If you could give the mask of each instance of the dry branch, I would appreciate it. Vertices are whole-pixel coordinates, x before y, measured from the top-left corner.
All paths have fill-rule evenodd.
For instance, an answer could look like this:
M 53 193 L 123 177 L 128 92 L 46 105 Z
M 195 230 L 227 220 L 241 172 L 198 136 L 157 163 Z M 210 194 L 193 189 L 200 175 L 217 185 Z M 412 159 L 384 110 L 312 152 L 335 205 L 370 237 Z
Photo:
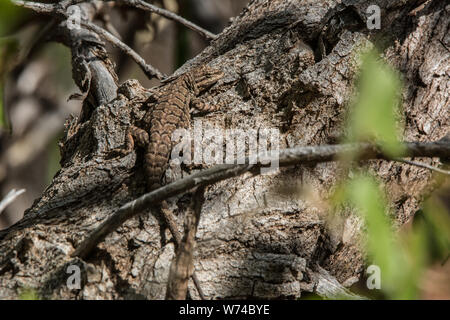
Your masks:
M 91 22 L 81 20 L 80 24 L 98 34 L 99 36 L 118 48 L 133 59 L 143 71 L 149 79 L 155 77 L 160 80 L 164 78 L 164 74 L 154 67 L 146 62 L 139 54 L 112 34 L 104 29 Z M 62 16 L 67 19 L 69 16 L 65 9 L 71 5 L 82 2 L 84 1 L 66 1 L 65 3 L 55 4 L 45 4 L 34 2 L 26 2 L 18 0 L 12 0 L 16 5 L 33 10 L 39 13 L 44 13 L 58 16 Z
M 170 20 L 176 21 L 194 31 L 198 33 L 208 39 L 216 39 L 218 36 L 200 27 L 188 20 L 179 16 L 172 12 L 158 7 L 148 3 L 141 0 L 120 0 L 120 2 L 130 6 L 155 13 L 164 17 Z
M 195 187 L 203 187 L 217 182 L 223 180 L 241 175 L 246 172 L 251 171 L 255 174 L 259 174 L 256 170 L 264 165 L 259 162 L 255 164 L 229 165 L 219 165 L 192 175 L 167 185 L 144 195 L 135 200 L 124 205 L 90 234 L 78 247 L 71 255 L 86 258 L 93 248 L 109 234 L 115 230 L 126 221 L 150 206 L 168 198 L 187 191 Z M 338 157 L 346 154 L 356 152 L 361 155 L 361 159 L 389 159 L 377 148 L 370 144 L 349 144 L 345 145 L 333 145 L 298 147 L 289 149 L 281 150 L 279 156 L 279 163 L 280 167 L 290 166 L 296 164 L 315 163 L 332 161 Z M 440 141 L 427 143 L 417 142 L 410 142 L 405 144 L 407 155 L 411 157 L 435 157 L 450 158 L 450 143 L 444 139 Z M 247 159 L 244 163 L 249 163 Z
M 121 41 L 115 36 L 109 32 L 93 23 L 89 22 L 82 21 L 81 24 L 91 30 L 95 32 L 100 36 L 121 50 L 135 61 L 143 71 L 150 80 L 154 77 L 161 80 L 167 76 L 165 75 L 156 68 L 149 64 L 145 62 L 145 60 L 136 52 L 130 47 Z
M 426 169 L 442 174 L 446 175 L 450 175 L 450 171 L 441 169 L 427 164 L 425 163 L 420 163 L 420 162 L 403 159 L 400 159 L 396 158 L 395 161 L 400 162 L 414 166 L 420 167 Z
M 166 299 L 171 300 L 185 300 L 187 295 L 188 283 L 189 278 L 192 276 L 200 296 L 204 299 L 202 291 L 194 272 L 193 252 L 195 245 L 195 237 L 200 217 L 201 210 L 204 200 L 204 188 L 198 188 L 194 195 L 192 212 L 186 216 L 185 229 L 185 233 L 183 238 L 177 245 L 176 255 L 174 257 L 171 264 L 167 286 L 166 295 Z
M 23 189 L 18 190 L 12 189 L 5 197 L 5 198 L 0 201 L 0 215 L 6 207 L 11 203 L 19 196 L 27 190 Z

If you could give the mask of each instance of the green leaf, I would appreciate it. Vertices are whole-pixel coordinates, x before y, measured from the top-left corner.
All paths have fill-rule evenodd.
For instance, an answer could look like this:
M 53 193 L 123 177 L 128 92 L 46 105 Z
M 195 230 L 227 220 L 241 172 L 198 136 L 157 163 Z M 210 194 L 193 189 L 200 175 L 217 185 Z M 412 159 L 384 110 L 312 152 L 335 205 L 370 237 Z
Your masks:
M 3 91 L 4 90 L 2 81 L 1 83 L 0 81 L 0 129 L 5 129 L 9 126 L 8 125 L 6 114 L 6 110 L 4 110 L 4 106 Z
M 4 81 L 8 72 L 11 67 L 11 61 L 18 53 L 19 41 L 14 37 L 3 37 L 7 34 L 13 31 L 16 26 L 16 23 L 22 11 L 19 7 L 15 6 L 8 0 L 0 0 L 0 129 L 9 130 L 10 128 L 6 112 L 4 100 Z
M 14 5 L 8 0 L 0 0 L 0 37 L 4 36 L 9 33 L 13 31 L 16 26 L 19 17 L 24 13 L 23 9 L 19 7 Z
M 365 220 L 367 231 L 367 236 L 365 244 L 369 264 L 377 265 L 381 271 L 381 289 L 390 299 L 413 299 L 418 297 L 418 283 L 426 265 L 427 260 L 426 237 L 422 231 L 400 236 L 397 235 L 388 216 L 387 201 L 376 180 L 372 177 L 366 174 L 359 173 L 352 179 L 339 187 L 334 198 L 336 205 L 350 204 Z
M 7 75 L 11 68 L 13 64 L 13 60 L 18 54 L 18 48 L 19 48 L 17 39 L 10 37 L 5 38 L 0 38 L 0 129 L 2 129 L 10 131 L 10 126 L 7 115 L 4 96 L 4 86 Z
M 417 228 L 418 230 L 423 232 L 427 237 L 429 246 L 428 251 L 433 257 L 443 260 L 447 258 L 450 252 L 450 215 L 445 206 L 437 196 L 433 196 L 424 203 L 422 212 Z
M 60 141 L 63 135 L 62 131 L 59 135 L 54 138 L 52 143 L 49 144 L 48 154 L 47 173 L 47 178 L 46 180 L 47 184 L 50 184 L 57 171 L 61 169 L 60 163 L 61 157 L 59 150 L 58 141 Z
M 39 300 L 39 296 L 36 290 L 34 289 L 29 288 L 25 288 L 21 290 L 20 289 L 19 298 L 21 300 Z
M 25 12 L 20 8 L 14 5 L 8 0 L 0 0 L 0 129 L 5 129 L 9 131 L 11 130 L 6 111 L 6 107 L 4 103 L 4 85 L 7 74 L 16 64 L 14 62 L 19 55 L 19 48 L 20 46 L 18 36 L 4 36 L 14 31 L 18 22 Z
M 365 219 L 368 233 L 367 246 L 367 250 L 372 259 L 372 264 L 378 265 L 382 271 L 382 283 L 387 284 L 392 283 L 392 281 L 397 275 L 398 258 L 397 253 L 398 249 L 395 244 L 391 228 L 391 224 L 387 216 L 385 210 L 386 206 L 385 201 L 375 181 L 372 177 L 364 175 L 359 175 L 350 181 L 347 187 L 347 198 Z
M 43 55 L 49 59 L 49 65 L 51 66 L 48 70 L 48 75 L 57 90 L 63 91 L 67 91 L 73 89 L 73 81 L 71 77 L 71 54 L 70 49 L 66 47 L 61 44 L 55 43 L 49 43 L 43 50 Z
M 379 54 L 373 50 L 363 55 L 362 59 L 363 63 L 357 84 L 358 95 L 354 103 L 350 108 L 349 131 L 348 142 L 369 141 L 374 141 L 380 144 L 383 151 L 388 155 L 394 157 L 400 156 L 403 152 L 403 145 L 397 140 L 398 132 L 397 118 L 400 113 L 399 109 L 400 105 L 401 83 L 396 72 L 385 63 L 379 59 Z

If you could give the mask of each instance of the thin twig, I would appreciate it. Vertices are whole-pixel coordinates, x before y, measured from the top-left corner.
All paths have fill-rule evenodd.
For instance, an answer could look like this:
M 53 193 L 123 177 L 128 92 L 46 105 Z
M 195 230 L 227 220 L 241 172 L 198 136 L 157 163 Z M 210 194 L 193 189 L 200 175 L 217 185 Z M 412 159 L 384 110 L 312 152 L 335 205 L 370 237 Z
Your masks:
M 194 197 L 193 204 L 194 202 L 195 228 L 194 237 L 192 240 L 195 245 L 195 237 L 200 219 L 201 213 L 202 208 L 205 201 L 205 188 L 201 187 L 196 190 Z M 206 299 L 202 289 L 200 283 L 194 270 L 192 274 L 192 277 L 194 284 L 196 287 L 201 300 L 205 300 Z
M 55 4 L 46 4 L 42 3 L 25 1 L 17 0 L 12 0 L 12 3 L 18 6 L 25 8 L 27 8 L 40 13 L 56 13 L 55 11 L 57 8 Z
M 162 204 L 160 207 L 160 211 L 163 216 L 168 228 L 170 231 L 176 243 L 177 251 L 182 245 L 183 238 L 180 232 L 179 232 L 177 224 L 174 218 L 173 213 L 170 209 L 167 208 L 167 202 L 162 200 Z M 202 300 L 204 300 L 204 296 L 200 286 L 200 283 L 194 271 L 191 276 L 199 294 Z M 168 287 L 167 292 L 171 291 Z
M 424 168 L 427 169 L 443 174 L 448 175 L 450 175 L 450 171 L 444 170 L 427 164 L 409 160 L 397 158 L 395 158 L 394 161 L 399 162 L 400 162 L 411 165 Z
M 250 171 L 255 174 L 259 174 L 256 169 L 264 166 L 259 162 L 255 164 L 250 164 L 218 165 L 176 181 L 142 196 L 122 206 L 113 214 L 90 234 L 87 237 L 71 255 L 85 258 L 97 244 L 101 242 L 107 235 L 115 230 L 126 221 L 150 206 L 161 201 L 176 195 L 181 194 L 195 187 L 206 186 L 229 178 L 238 176 Z M 300 147 L 281 150 L 277 159 L 280 167 L 309 163 L 315 163 L 331 161 L 335 160 L 337 157 L 350 152 L 357 152 L 361 155 L 361 159 L 383 159 L 392 160 L 385 156 L 376 146 L 366 143 L 353 144 L 313 146 Z M 437 157 L 450 158 L 450 141 L 442 140 L 430 143 L 420 142 L 405 143 L 408 157 Z
M 174 13 L 143 1 L 141 0 L 119 0 L 118 2 L 143 10 L 152 12 L 174 21 L 178 22 L 203 36 L 209 39 L 216 39 L 218 36 L 205 29 Z M 19 6 L 33 10 L 40 13 L 56 13 L 66 15 L 65 11 L 69 6 L 85 2 L 85 0 L 67 0 L 54 4 L 47 4 L 36 2 L 17 0 L 12 0 L 13 3 Z M 102 0 L 107 1 L 109 0 Z
M 186 215 L 185 229 L 185 233 L 179 244 L 178 242 L 176 253 L 171 263 L 166 292 L 166 299 L 171 300 L 185 300 L 187 295 L 189 278 L 194 275 L 194 266 L 193 255 L 195 244 L 195 237 L 200 217 L 201 210 L 204 200 L 204 188 L 200 188 L 195 191 L 192 203 L 193 206 Z M 203 294 L 199 285 L 195 282 L 199 293 L 203 300 Z
M 85 0 L 64 0 L 57 3 L 52 4 L 48 4 L 37 2 L 29 1 L 15 0 L 11 0 L 12 3 L 18 6 L 30 9 L 40 13 L 52 13 L 65 14 L 65 12 L 61 12 L 61 10 L 65 10 L 69 7 L 87 1 Z
M 172 12 L 158 7 L 154 5 L 148 3 L 141 0 L 120 0 L 120 2 L 130 6 L 155 13 L 164 17 L 170 20 L 178 22 L 192 30 L 209 39 L 216 39 L 217 35 L 214 34 L 203 28 L 176 14 Z
M 78 247 L 71 256 L 86 257 L 94 247 L 106 237 L 110 233 L 115 230 L 126 221 L 138 213 L 146 209 L 148 205 L 157 203 L 172 196 L 182 193 L 195 187 L 195 186 L 212 184 L 230 177 L 237 176 L 249 170 L 254 165 L 220 165 L 189 176 L 189 177 L 176 181 L 142 196 L 124 205 L 120 208 L 86 238 Z
M 121 50 L 126 54 L 132 58 L 140 67 L 149 79 L 155 77 L 160 80 L 161 80 L 167 76 L 151 65 L 146 63 L 144 59 L 136 52 L 130 47 L 121 41 L 115 36 L 104 29 L 91 22 L 83 21 L 80 23 L 87 28 L 95 32 L 100 36 Z
M 95 32 L 100 36 L 121 50 L 135 61 L 150 79 L 154 77 L 160 80 L 166 76 L 154 67 L 146 63 L 144 59 L 135 51 L 116 37 L 104 29 L 89 21 L 81 21 L 80 24 L 85 27 Z M 40 13 L 44 13 L 56 15 L 61 15 L 68 19 L 69 16 L 65 9 L 69 6 L 75 4 L 83 2 L 79 0 L 67 0 L 57 4 L 45 4 L 34 2 L 26 2 L 19 0 L 13 0 L 13 3 L 19 6 L 30 9 Z
M 194 269 L 194 271 L 191 276 L 195 286 L 197 290 L 201 300 L 206 300 L 205 296 L 201 287 L 200 282 L 197 276 Z
M 315 292 L 320 296 L 326 299 L 330 299 L 337 300 L 335 299 L 344 300 L 368 300 L 368 298 L 364 296 L 358 295 L 352 292 L 343 286 L 335 277 L 330 274 L 324 269 L 317 264 L 314 268 L 314 272 L 312 276 L 316 284 L 314 292 Z
M 26 191 L 27 190 L 23 189 L 18 190 L 12 189 L 5 197 L 4 199 L 0 201 L 0 214 L 2 213 L 5 208 L 15 200 L 15 199 Z

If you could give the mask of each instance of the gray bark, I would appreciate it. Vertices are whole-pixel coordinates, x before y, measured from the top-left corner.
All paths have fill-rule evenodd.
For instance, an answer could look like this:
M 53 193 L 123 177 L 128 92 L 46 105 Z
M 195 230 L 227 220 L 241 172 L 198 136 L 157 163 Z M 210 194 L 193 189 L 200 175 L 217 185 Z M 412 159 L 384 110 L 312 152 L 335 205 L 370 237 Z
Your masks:
M 205 123 L 221 128 L 279 128 L 282 134 L 280 148 L 334 143 L 343 133 L 344 117 L 359 63 L 354 50 L 368 46 L 380 36 L 384 36 L 383 48 L 386 59 L 401 72 L 404 81 L 403 104 L 405 122 L 404 141 L 437 141 L 449 132 L 449 9 L 443 1 L 431 1 L 420 11 L 410 14 L 422 1 L 344 1 L 339 5 L 334 1 L 255 0 L 200 54 L 177 71 L 176 75 L 202 64 L 208 64 L 224 71 L 226 76 L 204 97 L 212 103 L 222 101 L 225 109 L 202 118 Z M 109 236 L 84 260 L 69 256 L 87 234 L 125 203 L 145 193 L 141 152 L 135 152 L 123 158 L 110 158 L 110 151 L 123 145 L 126 126 L 142 116 L 145 109 L 142 105 L 150 93 L 135 81 L 130 81 L 120 87 L 116 99 L 98 105 L 81 125 L 71 124 L 62 143 L 62 168 L 42 195 L 27 212 L 23 220 L 0 234 L 0 298 L 18 298 L 18 288 L 35 288 L 44 298 L 85 299 L 139 298 L 164 299 L 174 247 L 170 233 L 160 228 L 161 223 L 150 211 L 130 220 Z M 362 275 L 365 261 L 360 246 L 362 221 L 350 212 L 344 212 L 331 223 L 327 222 L 325 207 L 302 196 L 297 190 L 309 185 L 323 200 L 330 196 L 332 186 L 340 179 L 343 172 L 337 162 L 284 168 L 275 174 L 254 177 L 250 174 L 217 183 L 207 188 L 197 233 L 197 246 L 194 256 L 195 270 L 206 298 L 256 297 L 261 298 L 300 297 L 303 292 L 317 292 L 326 296 L 325 283 L 331 283 L 334 291 L 341 283 L 348 287 Z M 383 160 L 372 160 L 367 165 L 382 181 L 387 190 L 396 222 L 399 226 L 410 220 L 418 209 L 423 198 L 435 186 L 430 172 L 425 169 Z M 366 8 L 375 2 L 382 8 L 382 30 L 369 31 L 366 27 Z M 70 290 L 66 285 L 68 265 L 80 265 L 83 276 L 80 290 Z M 171 207 L 177 212 L 181 232 L 189 195 L 171 200 Z M 325 39 L 326 56 L 321 59 L 318 37 Z M 176 179 L 176 169 L 167 171 L 168 179 Z M 195 287 L 189 283 L 190 293 L 197 299 Z M 438 159 L 423 159 L 435 165 Z M 333 23 L 336 28 L 323 29 Z

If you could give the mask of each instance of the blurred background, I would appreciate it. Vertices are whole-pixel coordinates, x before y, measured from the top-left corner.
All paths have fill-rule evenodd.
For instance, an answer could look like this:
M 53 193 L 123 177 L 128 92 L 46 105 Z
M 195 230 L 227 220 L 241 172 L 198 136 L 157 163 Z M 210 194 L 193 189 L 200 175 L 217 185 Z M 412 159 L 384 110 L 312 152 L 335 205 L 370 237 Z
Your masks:
M 22 218 L 24 212 L 50 183 L 53 176 L 59 168 L 59 152 L 58 141 L 62 135 L 64 122 L 71 114 L 78 115 L 81 109 L 81 101 L 67 101 L 70 95 L 79 91 L 72 80 L 70 50 L 62 45 L 54 42 L 43 42 L 38 33 L 43 32 L 49 21 L 48 17 L 15 7 L 7 0 L 0 0 L 0 173 L 0 201 L 12 189 L 26 189 L 26 192 L 21 195 L 0 214 L 0 231 Z M 181 25 L 156 15 L 129 8 L 113 8 L 105 7 L 96 22 L 120 34 L 122 40 L 137 51 L 148 62 L 166 74 L 170 74 L 187 60 L 193 57 L 209 44 L 205 39 Z M 220 33 L 229 23 L 231 18 L 238 15 L 249 0 L 160 0 L 149 2 L 174 12 L 204 28 L 214 33 Z M 109 45 L 107 49 L 116 65 L 116 70 L 121 83 L 131 78 L 139 80 L 144 87 L 151 87 L 160 83 L 156 80 L 149 81 L 140 69 L 130 58 Z M 38 1 L 50 3 L 56 1 Z

